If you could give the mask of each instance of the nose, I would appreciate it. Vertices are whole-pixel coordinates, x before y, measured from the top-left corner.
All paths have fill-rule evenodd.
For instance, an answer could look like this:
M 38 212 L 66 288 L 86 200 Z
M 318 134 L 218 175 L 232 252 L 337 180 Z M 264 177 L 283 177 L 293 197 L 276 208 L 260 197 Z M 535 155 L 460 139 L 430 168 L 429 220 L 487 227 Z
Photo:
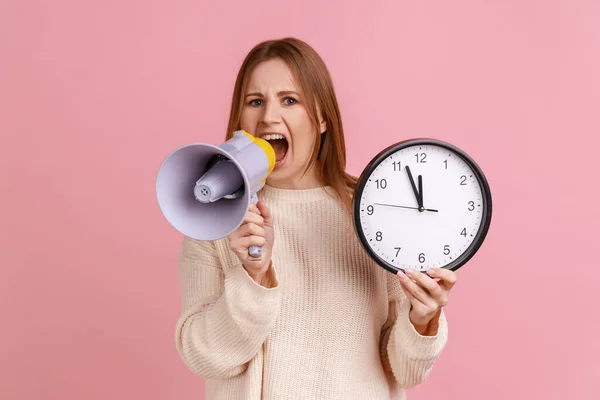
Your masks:
M 265 105 L 263 114 L 261 120 L 265 125 L 274 124 L 280 122 L 281 119 L 280 110 L 276 102 L 270 101 Z

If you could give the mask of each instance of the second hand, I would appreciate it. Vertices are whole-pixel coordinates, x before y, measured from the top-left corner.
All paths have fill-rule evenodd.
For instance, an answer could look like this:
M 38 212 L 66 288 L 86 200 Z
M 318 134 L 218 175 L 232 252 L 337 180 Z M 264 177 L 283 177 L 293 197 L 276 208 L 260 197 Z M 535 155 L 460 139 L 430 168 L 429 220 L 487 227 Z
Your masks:
M 375 205 L 391 207 L 402 208 L 408 209 L 421 210 L 417 207 L 414 207 L 397 205 L 381 203 L 374 203 Z M 433 209 L 425 208 L 424 211 L 437 212 L 439 211 L 435 209 Z

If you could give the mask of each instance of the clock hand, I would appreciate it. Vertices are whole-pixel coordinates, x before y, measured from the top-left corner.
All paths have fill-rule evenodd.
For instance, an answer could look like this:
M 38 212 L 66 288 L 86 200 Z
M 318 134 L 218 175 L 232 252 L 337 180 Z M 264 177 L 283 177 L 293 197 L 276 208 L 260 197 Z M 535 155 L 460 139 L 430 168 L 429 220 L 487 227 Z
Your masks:
M 419 206 L 422 211 L 424 207 L 423 204 L 424 204 L 423 197 L 422 177 L 422 175 L 419 175 L 418 178 L 418 183 L 419 201 L 420 201 Z
M 380 203 L 374 203 L 375 205 L 392 207 L 401 208 L 418 210 L 423 211 L 438 212 L 438 210 L 436 209 L 430 209 L 415 207 L 406 206 L 390 204 Z
M 409 166 L 406 166 L 405 168 L 407 172 L 413 191 L 419 207 L 419 209 L 423 209 L 423 205 L 421 200 L 419 191 L 418 191 L 416 186 L 411 172 Z

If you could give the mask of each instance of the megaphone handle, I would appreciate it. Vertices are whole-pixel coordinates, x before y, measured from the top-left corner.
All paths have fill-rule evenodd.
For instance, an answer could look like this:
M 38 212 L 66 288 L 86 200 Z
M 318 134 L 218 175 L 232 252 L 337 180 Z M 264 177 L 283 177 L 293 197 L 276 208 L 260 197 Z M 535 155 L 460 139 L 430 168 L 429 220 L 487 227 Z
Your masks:
M 250 246 L 248 251 L 250 256 L 251 257 L 252 257 L 254 262 L 255 261 L 259 260 L 262 258 L 263 248 L 260 246 L 256 246 L 252 245 L 254 246 Z M 258 198 L 256 193 L 252 193 L 251 196 L 251 202 L 255 204 L 258 202 Z

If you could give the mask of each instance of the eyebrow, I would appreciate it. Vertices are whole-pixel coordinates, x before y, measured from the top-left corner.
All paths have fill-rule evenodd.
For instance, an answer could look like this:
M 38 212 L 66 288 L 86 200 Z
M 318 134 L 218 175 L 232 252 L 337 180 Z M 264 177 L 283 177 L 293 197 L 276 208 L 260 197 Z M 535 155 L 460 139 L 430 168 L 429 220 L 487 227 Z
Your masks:
M 299 95 L 300 94 L 295 91 L 289 90 L 285 90 L 287 91 L 282 91 L 278 92 L 278 96 L 281 96 L 293 94 L 299 96 Z M 255 96 L 260 97 L 262 97 L 262 94 L 258 92 L 254 92 L 250 93 L 247 93 L 245 97 Z

